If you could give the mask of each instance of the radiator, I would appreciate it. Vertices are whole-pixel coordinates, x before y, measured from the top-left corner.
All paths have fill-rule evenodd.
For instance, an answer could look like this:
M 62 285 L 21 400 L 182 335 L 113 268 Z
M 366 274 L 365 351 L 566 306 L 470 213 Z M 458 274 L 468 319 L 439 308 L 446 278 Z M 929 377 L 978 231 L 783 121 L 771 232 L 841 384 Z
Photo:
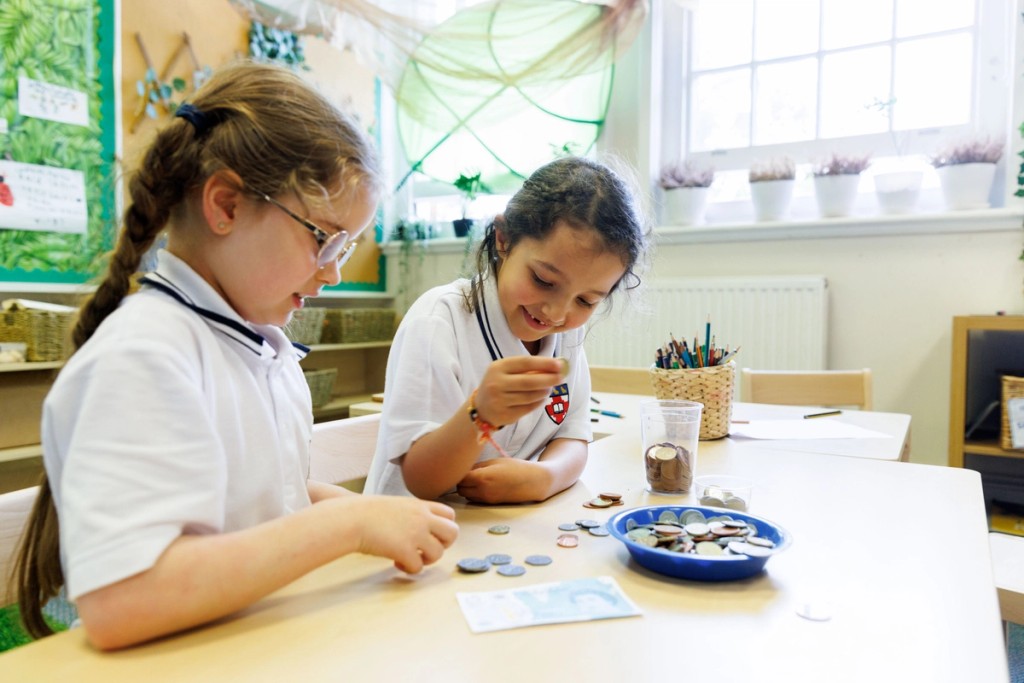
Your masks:
M 735 358 L 737 366 L 768 370 L 826 370 L 828 315 L 827 281 L 824 276 L 736 277 L 667 279 L 650 281 L 640 293 L 618 294 L 611 313 L 592 317 L 585 345 L 589 362 L 594 365 L 648 367 L 653 363 L 656 349 L 674 335 L 680 341 L 698 336 L 703 344 L 706 322 L 709 318 L 717 346 L 742 347 Z

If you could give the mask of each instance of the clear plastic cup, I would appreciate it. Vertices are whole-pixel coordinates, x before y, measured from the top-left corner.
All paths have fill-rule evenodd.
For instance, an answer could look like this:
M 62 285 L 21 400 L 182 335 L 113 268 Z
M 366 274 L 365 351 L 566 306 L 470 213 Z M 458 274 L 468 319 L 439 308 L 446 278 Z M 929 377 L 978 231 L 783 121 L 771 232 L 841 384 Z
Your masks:
M 645 472 L 648 488 L 651 492 L 669 494 L 684 494 L 689 492 L 696 469 L 697 450 L 703 404 L 690 401 L 653 399 L 640 402 L 641 431 Z

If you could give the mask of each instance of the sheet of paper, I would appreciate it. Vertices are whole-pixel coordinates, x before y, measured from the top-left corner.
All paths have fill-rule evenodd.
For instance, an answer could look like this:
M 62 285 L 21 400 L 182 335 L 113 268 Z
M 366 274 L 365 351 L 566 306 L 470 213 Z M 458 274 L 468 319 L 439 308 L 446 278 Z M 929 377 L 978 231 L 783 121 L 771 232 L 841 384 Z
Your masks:
M 742 437 L 754 439 L 788 440 L 805 439 L 845 439 L 890 438 L 888 434 L 868 429 L 829 418 L 816 418 L 812 419 L 768 420 L 753 420 L 746 424 L 734 424 L 730 426 L 729 437 Z
M 540 584 L 489 592 L 458 592 L 456 597 L 472 632 L 478 633 L 547 624 L 584 621 L 641 615 L 641 611 L 622 591 L 613 578 L 606 576 Z
M 80 233 L 84 233 L 87 229 L 88 217 L 85 180 L 85 173 L 77 170 L 15 162 L 0 158 L 0 228 Z
M 18 113 L 23 116 L 39 118 L 57 122 L 83 126 L 89 126 L 88 95 L 83 91 L 25 77 L 18 76 Z

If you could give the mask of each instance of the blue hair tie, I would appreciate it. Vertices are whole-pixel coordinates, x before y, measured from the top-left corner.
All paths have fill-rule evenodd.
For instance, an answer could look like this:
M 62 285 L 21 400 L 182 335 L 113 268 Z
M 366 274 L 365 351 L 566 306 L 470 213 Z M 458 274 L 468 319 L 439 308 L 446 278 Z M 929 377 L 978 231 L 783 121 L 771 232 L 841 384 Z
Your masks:
M 218 122 L 215 118 L 201 111 L 191 104 L 186 103 L 179 106 L 175 112 L 175 116 L 183 118 L 191 124 L 194 129 L 196 137 L 201 137 Z

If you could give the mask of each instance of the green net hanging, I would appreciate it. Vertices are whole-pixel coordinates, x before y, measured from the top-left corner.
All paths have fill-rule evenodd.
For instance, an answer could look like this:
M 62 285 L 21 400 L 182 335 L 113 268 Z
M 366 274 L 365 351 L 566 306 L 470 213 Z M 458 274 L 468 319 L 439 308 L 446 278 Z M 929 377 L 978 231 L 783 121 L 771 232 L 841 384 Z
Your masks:
M 537 167 L 560 155 L 586 153 L 595 143 L 607 112 L 614 74 L 614 42 L 605 50 L 583 56 L 571 41 L 599 22 L 606 7 L 572 0 L 496 0 L 462 10 L 427 34 L 411 55 L 396 88 L 399 136 L 412 170 L 444 182 L 452 182 L 464 171 L 480 172 L 482 181 L 495 191 L 514 188 Z

